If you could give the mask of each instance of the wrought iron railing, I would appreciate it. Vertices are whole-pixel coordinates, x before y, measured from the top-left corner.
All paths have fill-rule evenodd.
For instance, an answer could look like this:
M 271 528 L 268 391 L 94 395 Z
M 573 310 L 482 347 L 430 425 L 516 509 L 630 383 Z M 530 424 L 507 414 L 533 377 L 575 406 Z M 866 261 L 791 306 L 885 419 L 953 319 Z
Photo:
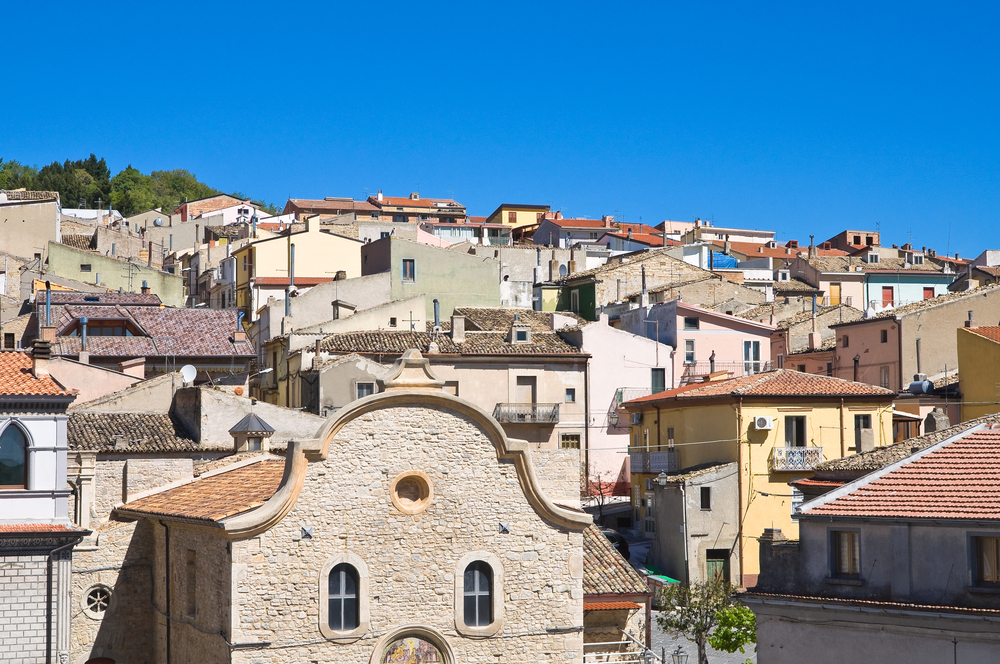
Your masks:
M 616 406 L 620 406 L 626 401 L 650 395 L 652 394 L 652 388 L 632 387 L 621 387 L 616 390 L 615 400 Z
M 548 424 L 559 423 L 559 404 L 551 403 L 497 403 L 493 415 L 496 420 L 501 423 Z
M 789 471 L 810 470 L 815 466 L 823 462 L 823 447 L 776 447 L 771 452 L 770 466 L 772 471 Z
M 684 363 L 682 371 L 681 380 L 682 384 L 698 381 L 703 377 L 716 372 L 726 371 L 729 378 L 748 376 L 772 370 L 774 365 L 769 361 L 744 361 L 742 362 L 704 362 Z
M 630 464 L 630 471 L 634 473 L 649 473 L 674 472 L 678 470 L 678 465 L 676 451 L 672 450 L 658 452 L 654 452 L 642 450 L 629 450 Z

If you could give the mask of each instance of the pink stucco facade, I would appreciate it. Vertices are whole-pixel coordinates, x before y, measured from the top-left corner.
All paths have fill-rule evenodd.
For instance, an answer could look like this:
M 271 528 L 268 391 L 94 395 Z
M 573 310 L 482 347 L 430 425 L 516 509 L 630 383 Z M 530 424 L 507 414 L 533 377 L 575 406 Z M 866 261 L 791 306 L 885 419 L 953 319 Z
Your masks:
M 674 355 L 674 372 L 676 387 L 699 381 L 713 370 L 729 372 L 731 378 L 764 371 L 770 368 L 771 352 L 771 335 L 776 329 L 772 326 L 678 302 L 676 309 L 675 327 L 676 333 L 676 351 Z M 697 328 L 692 328 L 693 319 L 697 319 Z

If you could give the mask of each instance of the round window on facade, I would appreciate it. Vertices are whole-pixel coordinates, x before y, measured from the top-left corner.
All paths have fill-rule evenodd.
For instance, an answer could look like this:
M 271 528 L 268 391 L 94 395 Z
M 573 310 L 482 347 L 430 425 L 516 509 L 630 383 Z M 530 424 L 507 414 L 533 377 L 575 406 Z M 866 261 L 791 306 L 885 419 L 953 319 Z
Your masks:
M 407 471 L 394 478 L 390 486 L 390 495 L 393 505 L 401 512 L 412 515 L 424 511 L 429 505 L 433 498 L 433 488 L 430 478 L 424 473 L 420 471 Z
M 107 611 L 110 607 L 113 599 L 113 593 L 111 588 L 104 584 L 96 584 L 90 587 L 84 595 L 82 601 L 82 607 L 86 615 L 94 619 L 102 619 Z

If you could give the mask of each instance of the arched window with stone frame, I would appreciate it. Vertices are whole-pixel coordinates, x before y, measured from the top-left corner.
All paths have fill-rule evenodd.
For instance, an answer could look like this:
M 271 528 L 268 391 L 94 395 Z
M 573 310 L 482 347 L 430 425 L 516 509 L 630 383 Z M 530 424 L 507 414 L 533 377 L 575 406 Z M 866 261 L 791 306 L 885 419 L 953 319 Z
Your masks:
M 352 640 L 365 634 L 368 630 L 370 620 L 369 591 L 369 576 L 367 566 L 360 557 L 347 551 L 329 558 L 320 570 L 319 579 L 319 630 L 325 637 L 336 640 Z
M 455 623 L 457 632 L 469 636 L 490 636 L 497 633 L 502 629 L 504 618 L 504 606 L 503 567 L 499 558 L 494 553 L 483 551 L 469 552 L 459 560 L 455 572 Z

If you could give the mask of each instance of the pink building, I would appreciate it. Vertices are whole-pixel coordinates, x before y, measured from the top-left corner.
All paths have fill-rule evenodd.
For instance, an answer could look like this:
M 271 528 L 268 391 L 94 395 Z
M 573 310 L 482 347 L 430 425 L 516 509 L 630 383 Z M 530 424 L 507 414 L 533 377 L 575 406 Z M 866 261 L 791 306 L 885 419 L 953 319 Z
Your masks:
M 683 303 L 677 299 L 650 306 L 640 306 L 621 315 L 621 329 L 673 346 L 672 369 L 672 381 L 663 385 L 660 391 L 700 381 L 710 373 L 725 371 L 733 378 L 768 371 L 771 367 L 771 334 L 776 330 L 774 326 Z

